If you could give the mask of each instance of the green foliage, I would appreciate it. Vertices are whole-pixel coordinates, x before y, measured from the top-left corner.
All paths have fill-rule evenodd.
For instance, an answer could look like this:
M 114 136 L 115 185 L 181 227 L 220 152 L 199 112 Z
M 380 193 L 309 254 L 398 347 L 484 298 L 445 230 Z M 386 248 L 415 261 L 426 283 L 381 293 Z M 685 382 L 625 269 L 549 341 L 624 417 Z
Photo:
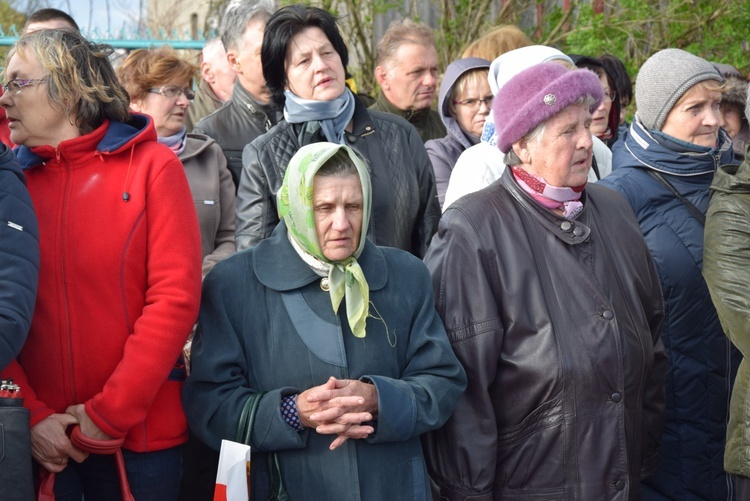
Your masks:
M 623 60 L 631 76 L 635 77 L 641 64 L 654 52 L 667 47 L 681 48 L 712 61 L 731 64 L 744 74 L 750 73 L 750 0 L 604 0 L 604 13 L 595 13 L 591 0 L 568 0 L 568 9 L 563 8 L 564 3 L 557 0 L 510 0 L 499 2 L 492 0 L 420 0 L 430 2 L 440 13 L 435 32 L 441 69 L 458 58 L 465 47 L 494 25 L 517 24 L 537 43 L 558 47 L 564 52 L 590 55 L 613 54 Z M 373 94 L 377 86 L 374 78 L 375 56 L 374 20 L 378 16 L 394 11 L 417 20 L 415 0 L 406 3 L 395 0 L 280 0 L 280 4 L 305 3 L 326 9 L 339 16 L 339 24 L 350 51 L 350 71 L 355 78 L 360 92 Z M 7 19 L 2 10 L 7 0 L 0 0 L 0 19 Z
M 590 3 L 581 2 L 571 28 L 560 41 L 564 51 L 593 55 L 610 53 L 622 58 L 633 77 L 642 63 L 654 52 L 669 47 L 681 48 L 711 61 L 732 64 L 745 74 L 750 70 L 750 59 L 747 42 L 750 37 L 750 0 L 663 0 L 659 2 L 646 2 L 638 0 L 619 0 L 607 6 L 603 14 L 594 14 Z

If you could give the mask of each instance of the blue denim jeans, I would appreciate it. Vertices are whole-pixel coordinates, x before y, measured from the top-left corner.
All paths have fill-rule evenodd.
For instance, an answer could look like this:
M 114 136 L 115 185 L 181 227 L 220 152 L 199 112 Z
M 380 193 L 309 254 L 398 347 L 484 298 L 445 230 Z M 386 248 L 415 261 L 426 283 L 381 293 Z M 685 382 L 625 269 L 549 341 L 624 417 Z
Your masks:
M 181 446 L 160 451 L 140 453 L 122 450 L 131 491 L 136 501 L 176 501 L 178 497 L 182 465 Z M 70 460 L 66 469 L 56 475 L 54 488 L 56 501 L 80 501 L 83 497 L 87 501 L 115 501 L 121 499 L 121 492 L 113 455 L 97 455 L 91 454 L 82 464 Z

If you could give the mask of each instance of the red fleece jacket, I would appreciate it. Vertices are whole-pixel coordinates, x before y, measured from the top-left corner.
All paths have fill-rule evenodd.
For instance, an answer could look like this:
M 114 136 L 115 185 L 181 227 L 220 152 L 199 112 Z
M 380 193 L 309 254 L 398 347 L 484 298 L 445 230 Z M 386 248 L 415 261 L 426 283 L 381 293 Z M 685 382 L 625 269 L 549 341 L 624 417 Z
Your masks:
M 196 213 L 182 164 L 170 149 L 158 143 L 151 120 L 139 130 L 119 123 L 111 131 L 109 121 L 91 133 L 62 143 L 57 147 L 38 147 L 19 155 L 19 160 L 37 155 L 44 161 L 26 171 L 27 182 L 39 220 L 41 256 L 39 292 L 28 340 L 17 360 L 3 373 L 21 383 L 33 426 L 51 414 L 64 411 L 70 405 L 84 403 L 87 414 L 102 431 L 114 437 L 126 437 L 124 448 L 139 452 L 164 449 L 184 443 L 187 429 L 180 396 L 182 381 L 170 378 L 184 343 L 195 322 L 199 305 L 201 278 L 201 245 Z

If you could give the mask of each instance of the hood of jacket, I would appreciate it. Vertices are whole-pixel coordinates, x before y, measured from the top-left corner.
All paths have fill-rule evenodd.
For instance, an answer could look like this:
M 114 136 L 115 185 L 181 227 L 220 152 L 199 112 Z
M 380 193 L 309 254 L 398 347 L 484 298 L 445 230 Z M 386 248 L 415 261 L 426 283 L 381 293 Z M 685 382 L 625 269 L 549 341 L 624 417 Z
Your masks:
M 742 162 L 742 165 L 721 165 L 717 170 L 711 186 L 711 190 L 717 192 L 737 194 L 750 194 L 750 162 Z
M 450 115 L 450 97 L 456 83 L 462 75 L 472 70 L 486 68 L 489 72 L 490 62 L 484 59 L 471 57 L 460 59 L 451 63 L 446 70 L 440 88 L 439 94 L 438 109 L 441 119 L 447 130 L 448 134 L 456 139 L 466 148 L 467 148 L 478 142 L 479 137 L 472 139 L 470 135 L 463 131 L 454 117 Z
M 728 90 L 722 94 L 722 104 L 725 103 L 733 104 L 739 107 L 744 116 L 747 100 L 748 82 L 739 76 L 732 74 L 724 74 L 726 85 Z M 748 119 L 744 117 L 746 121 Z
M 670 143 L 657 140 L 652 131 L 647 130 L 636 114 L 624 142 L 623 148 L 643 166 L 664 173 L 680 176 L 695 176 L 715 172 L 719 165 L 736 163 L 732 149 L 732 142 L 727 133 L 723 129 L 719 129 L 719 138 L 717 146 L 711 148 L 699 146 L 672 138 Z M 614 155 L 613 160 L 613 170 L 632 164 L 626 155 Z M 671 144 L 675 147 L 680 146 L 680 150 L 670 148 L 666 144 Z
M 188 133 L 184 151 L 179 156 L 180 160 L 184 162 L 184 161 L 199 155 L 213 144 L 215 143 L 214 139 L 204 134 L 196 133 Z
M 12 150 L 11 150 L 4 144 L 0 142 L 0 170 L 11 172 L 20 180 L 25 183 L 25 176 L 24 176 L 19 163 L 16 158 Z
M 138 143 L 157 140 L 157 134 L 151 117 L 144 114 L 132 113 L 127 123 L 106 120 L 96 129 L 90 133 L 71 139 L 63 141 L 56 147 L 46 145 L 32 147 L 20 146 L 16 149 L 16 155 L 23 169 L 26 170 L 54 157 L 63 158 L 72 162 L 90 158 L 91 156 L 115 154 L 131 147 Z

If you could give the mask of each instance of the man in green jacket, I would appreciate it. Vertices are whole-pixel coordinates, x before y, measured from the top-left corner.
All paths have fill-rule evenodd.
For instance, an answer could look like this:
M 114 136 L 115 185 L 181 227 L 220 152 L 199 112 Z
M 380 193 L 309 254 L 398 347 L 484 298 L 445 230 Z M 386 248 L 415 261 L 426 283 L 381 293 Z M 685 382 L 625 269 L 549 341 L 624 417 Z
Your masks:
M 705 225 L 703 273 L 724 331 L 743 356 L 732 393 L 724 459 L 724 467 L 735 479 L 737 499 L 750 499 L 750 444 L 746 438 L 750 432 L 750 149 L 745 148 L 745 159 L 740 166 L 732 165 L 721 166 L 716 172 L 711 188 L 712 193 Z M 750 113 L 750 106 L 746 106 L 745 114 Z
M 406 19 L 391 24 L 377 45 L 375 76 L 381 90 L 370 109 L 394 114 L 403 117 L 416 128 L 423 142 L 445 137 L 447 132 L 439 114 L 431 108 L 437 92 L 438 60 L 433 33 L 431 29 L 425 25 Z

